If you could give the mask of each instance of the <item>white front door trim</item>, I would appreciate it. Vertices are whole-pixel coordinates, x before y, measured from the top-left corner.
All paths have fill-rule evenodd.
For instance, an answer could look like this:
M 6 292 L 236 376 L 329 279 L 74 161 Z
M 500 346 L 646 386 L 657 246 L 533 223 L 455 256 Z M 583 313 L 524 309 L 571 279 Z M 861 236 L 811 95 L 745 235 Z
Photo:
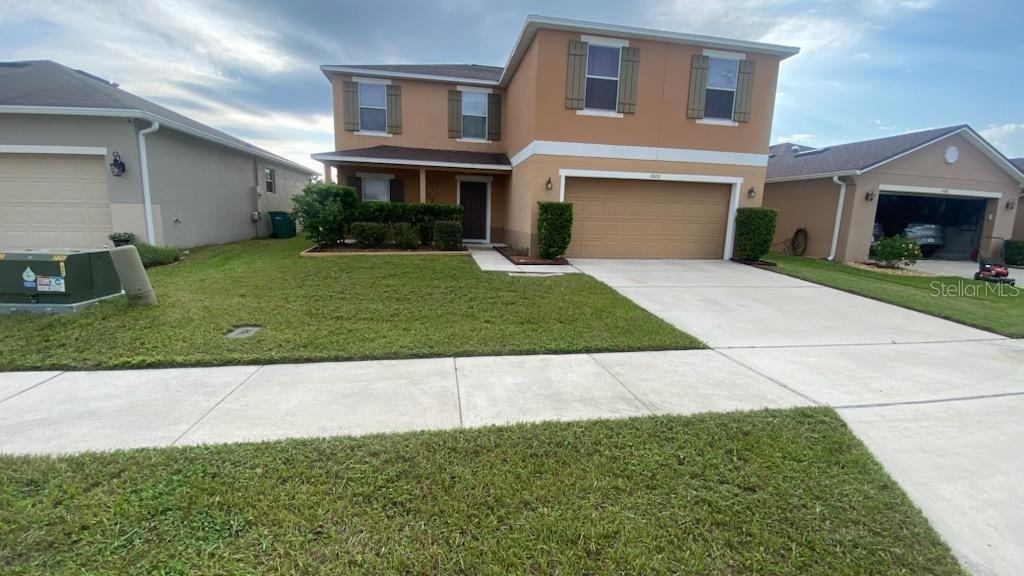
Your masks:
M 473 242 L 490 243 L 491 235 L 491 201 L 493 176 L 468 175 L 456 175 L 457 185 L 457 204 L 461 206 L 461 188 L 462 182 L 481 182 L 486 183 L 486 198 L 485 221 L 485 238 L 480 239 L 476 238 L 464 238 L 463 241 Z
M 1002 194 L 998 192 L 960 189 L 951 189 L 943 188 L 899 185 L 885 184 L 879 184 L 879 194 L 893 193 L 897 194 L 902 193 L 916 195 L 927 195 L 957 197 L 984 198 L 1001 198 Z
M 516 166 L 534 155 L 573 156 L 618 159 L 717 164 L 762 167 L 767 166 L 768 154 L 706 150 L 601 144 L 578 142 L 569 142 L 534 140 L 527 145 L 511 158 L 511 166 Z
M 583 178 L 596 178 L 687 182 L 731 184 L 731 189 L 726 234 L 723 253 L 723 259 L 730 260 L 733 249 L 736 211 L 738 207 L 741 186 L 743 182 L 743 177 L 691 174 L 659 173 L 616 171 L 590 170 L 572 169 L 559 169 L 559 202 L 565 202 L 566 179 L 574 177 Z

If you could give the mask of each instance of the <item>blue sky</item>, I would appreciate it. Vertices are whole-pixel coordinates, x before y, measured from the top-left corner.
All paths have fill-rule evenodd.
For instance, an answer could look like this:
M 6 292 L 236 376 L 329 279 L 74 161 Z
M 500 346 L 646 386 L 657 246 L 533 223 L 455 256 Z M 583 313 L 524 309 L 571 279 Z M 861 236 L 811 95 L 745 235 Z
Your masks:
M 333 149 L 329 84 L 316 67 L 322 63 L 470 63 L 503 65 L 528 13 L 766 41 L 801 46 L 802 54 L 783 62 L 772 139 L 819 146 L 959 123 L 970 123 L 1011 158 L 1024 156 L 1024 4 L 1018 0 L 719 0 L 644 0 L 603 4 L 587 1 L 492 2 L 472 0 L 330 2 L 309 0 L 278 2 L 266 0 L 68 1 L 0 0 L 0 60 L 51 59 L 105 77 L 126 89 L 312 167 L 309 153 Z

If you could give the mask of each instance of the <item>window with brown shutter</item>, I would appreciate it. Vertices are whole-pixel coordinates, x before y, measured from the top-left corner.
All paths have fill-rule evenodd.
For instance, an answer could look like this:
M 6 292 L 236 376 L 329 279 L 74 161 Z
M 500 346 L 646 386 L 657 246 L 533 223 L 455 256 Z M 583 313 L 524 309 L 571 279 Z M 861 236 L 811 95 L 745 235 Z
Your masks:
M 359 131 L 359 125 L 358 83 L 353 81 L 343 81 L 342 92 L 343 90 L 343 126 L 345 131 Z
M 704 118 L 706 91 L 708 79 L 708 75 L 709 57 L 701 54 L 694 54 L 691 59 L 690 81 L 689 90 L 687 112 L 687 118 L 698 119 Z
M 579 40 L 571 39 L 568 45 L 568 53 L 566 87 L 566 108 L 580 110 L 584 108 L 588 44 Z
M 732 120 L 736 122 L 749 122 L 750 120 L 756 63 L 752 60 L 741 60 L 739 64 L 737 84 L 735 98 L 735 102 Z
M 386 88 L 386 95 L 387 99 L 386 106 L 387 132 L 391 134 L 401 134 L 402 130 L 401 91 L 401 86 L 388 84 Z
M 500 141 L 501 137 L 502 109 L 502 94 L 492 93 L 488 95 L 488 111 L 487 138 L 492 141 Z
M 461 91 L 457 90 L 448 90 L 448 138 L 462 138 L 462 100 Z
M 618 92 L 617 112 L 635 114 L 636 108 L 639 64 L 639 48 L 633 47 L 622 47 L 621 56 Z

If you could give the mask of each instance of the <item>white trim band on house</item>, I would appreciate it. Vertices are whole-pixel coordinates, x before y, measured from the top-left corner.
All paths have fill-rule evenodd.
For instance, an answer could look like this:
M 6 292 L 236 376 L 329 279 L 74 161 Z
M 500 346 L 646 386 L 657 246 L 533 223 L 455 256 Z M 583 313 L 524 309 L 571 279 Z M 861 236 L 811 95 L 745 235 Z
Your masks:
M 929 187 L 911 186 L 887 184 L 880 184 L 878 188 L 880 194 L 901 194 L 956 197 L 997 199 L 1002 198 L 1002 194 L 998 192 L 960 189 L 952 189 Z
M 63 115 L 78 116 L 128 118 L 145 120 L 154 123 L 159 123 L 165 127 L 202 139 L 283 165 L 311 175 L 319 173 L 268 152 L 231 141 L 224 138 L 186 125 L 143 110 L 135 109 L 51 106 L 0 105 L 0 113 L 19 114 Z
M 658 173 L 575 169 L 559 169 L 559 202 L 565 202 L 566 178 L 594 178 L 663 181 L 731 184 L 731 189 L 723 254 L 723 259 L 730 260 L 733 250 L 735 227 L 735 218 L 739 203 L 740 191 L 743 181 L 742 177 L 694 174 Z
M 768 162 L 768 154 L 762 154 L 701 150 L 583 143 L 534 140 L 510 159 L 513 167 L 535 155 L 593 157 L 615 159 L 663 161 L 765 167 Z
M 367 77 L 388 78 L 401 78 L 442 81 L 446 82 L 482 85 L 487 86 L 497 86 L 499 81 L 477 79 L 453 76 L 449 76 L 404 72 L 395 72 L 343 66 L 321 65 L 320 70 L 325 73 L 329 72 L 349 74 L 359 74 Z
M 70 146 L 52 145 L 0 145 L 0 153 L 13 154 L 23 153 L 26 154 L 47 154 L 70 155 L 95 155 L 106 156 L 109 150 L 105 147 Z
M 426 161 L 402 159 L 391 159 L 325 154 L 314 154 L 310 156 L 315 160 L 323 162 L 328 161 L 351 162 L 373 164 L 384 164 L 435 167 L 490 170 L 503 171 L 510 171 L 513 167 L 504 165 L 486 164 L 461 163 L 434 161 Z

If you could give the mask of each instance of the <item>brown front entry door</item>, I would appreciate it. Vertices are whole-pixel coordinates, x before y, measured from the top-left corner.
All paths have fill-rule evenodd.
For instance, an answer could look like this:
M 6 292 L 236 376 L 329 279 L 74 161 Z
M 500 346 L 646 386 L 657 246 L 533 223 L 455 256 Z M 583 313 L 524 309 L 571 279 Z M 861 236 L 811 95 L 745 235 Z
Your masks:
M 488 185 L 484 182 L 466 181 L 460 181 L 460 204 L 464 207 L 463 222 L 463 235 L 466 240 L 486 240 L 488 236 L 487 231 L 487 214 L 488 206 L 487 189 Z

